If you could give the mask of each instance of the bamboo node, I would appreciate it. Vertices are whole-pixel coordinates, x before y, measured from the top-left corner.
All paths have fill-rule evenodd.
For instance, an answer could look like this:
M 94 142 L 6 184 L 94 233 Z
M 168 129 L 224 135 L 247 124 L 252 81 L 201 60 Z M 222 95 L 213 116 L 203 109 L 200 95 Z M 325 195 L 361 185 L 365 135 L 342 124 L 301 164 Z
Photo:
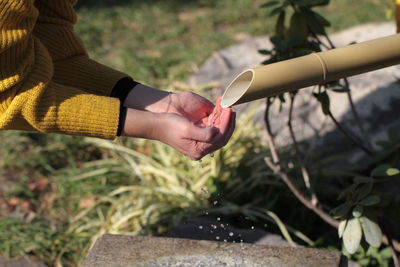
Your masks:
M 321 56 L 317 53 L 312 53 L 312 55 L 315 55 L 318 59 L 321 64 L 323 71 L 323 84 L 326 84 L 328 82 L 327 79 L 327 75 L 328 75 L 327 71 L 327 67 L 325 62 Z

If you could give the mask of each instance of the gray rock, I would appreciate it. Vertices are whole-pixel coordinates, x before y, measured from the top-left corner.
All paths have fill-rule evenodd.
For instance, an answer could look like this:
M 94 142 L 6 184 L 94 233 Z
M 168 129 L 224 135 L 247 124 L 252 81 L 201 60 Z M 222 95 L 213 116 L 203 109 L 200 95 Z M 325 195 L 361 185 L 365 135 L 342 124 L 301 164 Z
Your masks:
M 95 267 L 100 266 L 107 267 L 154 266 L 250 266 L 254 267 L 259 266 L 286 266 L 343 266 L 343 260 L 339 252 L 305 248 L 295 248 L 275 247 L 262 245 L 240 244 L 172 238 L 128 236 L 107 234 L 99 238 L 89 253 L 85 261 L 84 266 L 89 267 Z
M 46 265 L 41 261 L 37 259 L 25 257 L 23 258 L 9 260 L 1 258 L 0 259 L 0 267 L 46 267 Z

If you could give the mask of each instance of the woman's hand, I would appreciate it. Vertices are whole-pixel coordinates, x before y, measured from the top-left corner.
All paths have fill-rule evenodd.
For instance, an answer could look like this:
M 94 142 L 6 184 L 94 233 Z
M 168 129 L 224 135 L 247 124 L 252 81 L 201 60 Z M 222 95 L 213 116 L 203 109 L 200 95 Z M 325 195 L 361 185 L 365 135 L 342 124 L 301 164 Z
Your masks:
M 183 116 L 172 113 L 162 113 L 158 114 L 146 111 L 142 111 L 133 109 L 128 109 L 124 127 L 122 135 L 126 136 L 146 138 L 160 141 L 172 147 L 191 158 L 195 160 L 199 160 L 206 155 L 220 148 L 226 144 L 234 129 L 234 117 L 231 121 L 225 114 L 223 122 L 213 126 L 197 125 Z
M 127 107 L 141 110 L 142 112 L 149 111 L 153 119 L 145 119 L 147 122 L 152 124 L 150 135 L 144 136 L 139 136 L 144 138 L 159 140 L 173 147 L 184 154 L 196 160 L 224 146 L 229 140 L 235 128 L 235 115 L 230 108 L 222 109 L 220 106 L 220 98 L 217 102 L 216 106 L 206 99 L 194 93 L 186 92 L 172 94 L 152 88 L 141 85 L 137 88 L 134 88 L 128 96 L 124 104 Z M 132 110 L 128 108 L 127 122 L 125 125 L 129 127 L 137 125 L 137 119 L 134 119 L 129 122 L 129 113 L 133 114 Z M 142 114 L 140 118 L 147 118 L 149 114 Z

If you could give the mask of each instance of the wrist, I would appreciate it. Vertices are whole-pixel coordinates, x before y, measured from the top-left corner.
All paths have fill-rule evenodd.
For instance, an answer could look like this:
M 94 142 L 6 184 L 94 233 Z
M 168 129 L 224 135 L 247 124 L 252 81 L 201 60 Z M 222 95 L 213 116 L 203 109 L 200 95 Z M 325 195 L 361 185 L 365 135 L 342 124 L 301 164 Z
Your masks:
M 126 111 L 126 115 L 121 135 L 124 136 L 143 138 L 150 139 L 156 139 L 157 127 L 158 123 L 157 121 L 158 119 L 155 113 L 139 110 L 128 108 Z
M 168 108 L 171 104 L 170 99 L 171 101 L 171 93 L 140 84 L 138 84 L 130 91 L 126 99 L 123 104 L 126 107 L 130 108 L 144 111 L 144 110 L 156 113 L 162 113 L 167 112 Z

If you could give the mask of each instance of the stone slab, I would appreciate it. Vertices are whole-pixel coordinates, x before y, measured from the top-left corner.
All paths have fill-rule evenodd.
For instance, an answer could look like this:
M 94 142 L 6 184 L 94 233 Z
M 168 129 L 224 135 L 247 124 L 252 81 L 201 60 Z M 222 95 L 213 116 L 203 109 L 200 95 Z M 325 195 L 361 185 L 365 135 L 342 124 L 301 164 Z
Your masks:
M 93 247 L 89 252 L 84 264 L 85 267 L 129 267 L 138 266 L 142 267 L 159 266 L 189 266 L 193 267 L 198 266 L 270 266 L 278 267 L 283 266 L 294 266 L 298 267 L 305 266 L 322 266 L 326 267 L 333 266 L 345 266 L 342 258 L 339 252 L 306 248 L 297 248 L 277 247 L 262 245 L 256 245 L 239 243 L 229 243 L 209 241 L 203 241 L 173 238 L 117 235 L 105 234 L 97 240 Z
M 25 258 L 9 259 L 0 258 L 0 267 L 47 267 L 43 262 L 39 260 L 34 258 L 24 257 Z

